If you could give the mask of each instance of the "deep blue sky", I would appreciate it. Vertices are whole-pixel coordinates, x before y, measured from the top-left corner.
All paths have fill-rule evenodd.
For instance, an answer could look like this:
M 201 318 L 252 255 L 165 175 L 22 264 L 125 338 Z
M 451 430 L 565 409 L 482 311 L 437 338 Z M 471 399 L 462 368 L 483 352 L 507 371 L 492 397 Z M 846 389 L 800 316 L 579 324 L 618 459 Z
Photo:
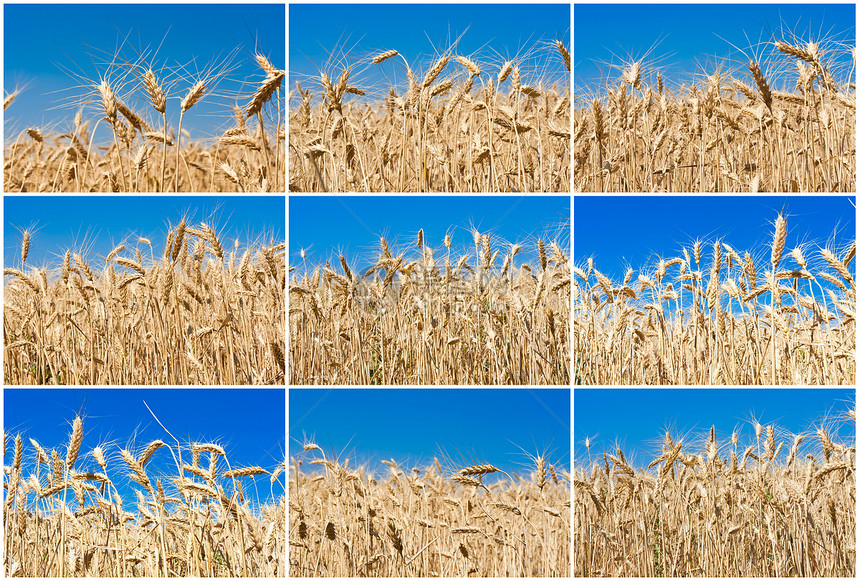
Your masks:
M 654 269 L 660 257 L 668 259 L 680 255 L 682 245 L 689 250 L 697 237 L 712 244 L 719 238 L 738 252 L 751 251 L 757 265 L 766 263 L 769 269 L 769 250 L 773 235 L 773 222 L 781 210 L 785 213 L 787 224 L 786 254 L 796 246 L 811 243 L 804 252 L 808 262 L 816 264 L 811 258 L 820 245 L 844 251 L 856 235 L 856 215 L 853 197 L 803 196 L 739 196 L 735 197 L 685 196 L 577 196 L 574 205 L 574 263 L 581 267 L 588 257 L 593 257 L 596 268 L 611 278 L 621 278 L 628 267 Z M 710 266 L 711 248 L 703 245 L 703 267 L 706 271 Z M 784 259 L 783 266 L 793 266 L 794 262 Z M 765 245 L 768 253 L 764 256 Z
M 295 388 L 289 390 L 290 457 L 303 455 L 301 445 L 309 440 L 319 445 L 328 457 L 350 458 L 350 466 L 366 463 L 371 472 L 386 468 L 379 460 L 392 458 L 408 467 L 425 467 L 437 457 L 444 468 L 452 471 L 466 464 L 490 463 L 506 471 L 514 470 L 524 475 L 535 467 L 525 454 L 544 454 L 553 464 L 566 468 L 570 467 L 570 389 L 313 389 Z
M 168 226 L 176 226 L 184 216 L 189 225 L 195 225 L 204 220 L 214 224 L 219 233 L 222 245 L 228 252 L 232 250 L 236 238 L 240 239 L 240 252 L 244 252 L 247 242 L 263 237 L 265 243 L 285 241 L 285 202 L 282 196 L 174 196 L 118 197 L 54 196 L 50 197 L 6 196 L 4 200 L 4 266 L 20 267 L 21 231 L 31 229 L 30 251 L 26 264 L 56 266 L 68 247 L 88 258 L 95 256 L 104 257 L 120 242 L 128 239 L 129 243 L 123 255 L 133 255 L 133 248 L 138 245 L 137 236 L 150 238 L 156 258 L 163 253 Z M 142 245 L 141 251 L 148 257 L 148 246 Z
M 185 116 L 183 126 L 195 138 L 210 136 L 233 125 L 229 110 L 236 101 L 244 105 L 265 75 L 253 59 L 255 49 L 269 57 L 275 67 L 285 68 L 285 7 L 277 4 L 151 4 L 12 4 L 4 6 L 4 88 L 7 93 L 21 86 L 27 90 L 4 112 L 4 125 L 8 141 L 24 128 L 54 126 L 63 132 L 71 128 L 79 97 L 87 92 L 80 77 L 97 80 L 99 71 L 104 72 L 117 50 L 120 55 L 116 63 L 135 61 L 142 53 L 162 79 L 185 77 L 227 57 L 234 48 L 240 48 L 233 60 L 236 69 Z M 142 89 L 126 101 L 136 112 L 153 122 L 160 119 Z M 179 101 L 194 82 L 180 79 L 172 91 L 178 96 L 168 101 L 168 121 L 175 129 L 178 118 Z M 102 118 L 105 114 L 91 96 L 83 119 Z M 136 80 L 126 89 L 139 86 Z
M 664 82 L 668 83 L 673 79 L 688 83 L 694 80 L 693 74 L 712 74 L 724 59 L 730 59 L 723 68 L 746 67 L 750 55 L 770 55 L 774 49 L 759 44 L 798 37 L 804 41 L 832 38 L 836 42 L 850 42 L 850 46 L 855 46 L 855 4 L 641 4 L 602 4 L 576 4 L 574 8 L 574 84 L 578 95 L 586 86 L 593 90 L 609 81 L 611 86 L 616 85 L 621 73 L 608 65 L 647 57 L 645 63 L 663 70 Z M 841 48 L 839 62 L 851 66 L 851 58 L 848 48 Z M 793 59 L 781 57 L 782 62 L 792 65 L 788 69 L 795 77 Z M 762 66 L 767 74 L 770 68 Z
M 426 243 L 434 249 L 437 258 L 442 257 L 444 235 L 450 232 L 454 249 L 474 248 L 469 227 L 474 226 L 483 234 L 489 232 L 494 239 L 525 243 L 522 253 L 516 259 L 525 258 L 539 235 L 547 242 L 554 240 L 567 250 L 570 237 L 570 198 L 566 196 L 495 196 L 424 196 L 384 196 L 291 196 L 289 204 L 289 238 L 290 264 L 301 267 L 300 249 L 305 248 L 309 268 L 330 258 L 337 264 L 337 250 L 343 251 L 348 259 L 359 253 L 367 262 L 374 261 L 379 248 L 379 235 L 384 234 L 392 251 L 399 246 L 415 251 L 417 232 L 423 228 Z
M 539 50 L 522 63 L 523 83 L 534 83 L 546 73 L 555 80 L 563 73 L 563 63 L 555 48 L 549 46 L 549 42 L 561 39 L 570 49 L 570 4 L 553 4 L 293 4 L 289 6 L 290 88 L 307 76 L 315 77 L 318 85 L 318 68 L 339 74 L 345 64 L 355 64 L 364 59 L 364 63 L 356 67 L 353 76 L 358 87 L 373 86 L 377 74 L 391 75 L 396 84 L 406 80 L 402 59 L 398 57 L 377 65 L 370 65 L 367 58 L 390 49 L 397 49 L 416 71 L 426 71 L 435 59 L 464 33 L 455 53 L 471 56 L 487 72 L 495 76 L 504 60 L 527 56 L 528 51 L 538 46 Z M 449 71 L 462 70 L 461 65 L 454 63 L 448 66 Z
M 589 458 L 583 441 L 588 437 L 592 438 L 591 453 L 594 460 L 601 459 L 604 450 L 614 454 L 616 442 L 620 443 L 627 459 L 643 469 L 659 454 L 666 429 L 675 437 L 681 435 L 692 447 L 682 449 L 688 454 L 701 454 L 711 426 L 715 426 L 718 444 L 723 445 L 730 441 L 732 430 L 738 430 L 740 448 L 755 443 L 754 422 L 758 420 L 763 426 L 773 424 L 777 438 L 788 438 L 788 432 L 795 434 L 824 425 L 839 429 L 838 435 L 854 444 L 855 425 L 841 419 L 845 412 L 854 407 L 855 389 L 642 389 L 576 388 L 574 392 L 574 457 L 580 462 Z M 815 449 L 815 437 L 808 433 L 800 450 L 804 453 L 807 445 Z M 791 441 L 784 444 L 783 461 Z
M 100 444 L 106 452 L 109 473 L 128 502 L 133 500 L 133 485 L 127 485 L 127 469 L 119 454 L 119 448 L 126 448 L 138 455 L 150 441 L 159 439 L 176 448 L 175 442 L 156 421 L 143 403 L 148 405 L 161 423 L 184 445 L 189 441 L 217 443 L 224 448 L 231 466 L 235 468 L 258 465 L 272 472 L 285 456 L 285 393 L 283 389 L 102 389 L 23 389 L 5 388 L 3 420 L 9 454 L 13 450 L 14 435 L 21 433 L 24 449 L 25 477 L 35 470 L 35 451 L 28 441 L 33 438 L 46 450 L 55 449 L 64 460 L 75 414 L 82 415 L 84 431 L 82 447 L 75 469 L 99 469 L 89 452 Z M 147 467 L 147 472 L 154 484 L 154 476 L 161 478 L 166 490 L 177 473 L 171 454 L 163 448 L 156 451 Z M 260 502 L 270 497 L 269 476 L 255 477 Z M 250 481 L 245 481 L 245 491 L 254 498 Z M 208 468 L 209 455 L 205 453 L 201 459 L 202 466 Z M 190 454 L 183 450 L 183 462 L 190 462 Z M 276 483 L 275 495 L 280 497 L 284 492 Z M 282 475 L 280 481 L 283 487 L 286 478 Z M 222 457 L 219 465 L 226 470 Z

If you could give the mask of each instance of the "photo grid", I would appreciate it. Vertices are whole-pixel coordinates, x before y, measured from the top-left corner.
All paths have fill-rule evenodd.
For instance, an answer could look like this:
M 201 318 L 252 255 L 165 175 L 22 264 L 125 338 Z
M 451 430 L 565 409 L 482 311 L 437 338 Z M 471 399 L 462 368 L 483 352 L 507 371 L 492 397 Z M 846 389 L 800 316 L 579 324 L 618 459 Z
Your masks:
M 683 4 L 576 2 L 574 6 L 573 257 L 573 577 L 668 577 L 747 578 L 856 577 L 856 284 L 856 4 Z
M 156 19 L 127 4 L 4 4 L 3 353 L 4 575 L 26 577 L 140 576 L 235 577 L 856 577 L 856 4 L 610 4 L 606 2 L 402 4 L 282 3 L 162 5 Z M 84 39 L 68 34 L 67 21 L 95 23 Z M 37 20 L 51 46 L 26 31 Z
M 3 234 L 3 572 L 3 577 L 231 577 L 284 578 L 288 575 L 287 340 L 286 4 L 3 4 Z M 86 31 L 70 32 L 69 22 L 87 22 Z M 37 21 L 40 35 L 25 32 Z

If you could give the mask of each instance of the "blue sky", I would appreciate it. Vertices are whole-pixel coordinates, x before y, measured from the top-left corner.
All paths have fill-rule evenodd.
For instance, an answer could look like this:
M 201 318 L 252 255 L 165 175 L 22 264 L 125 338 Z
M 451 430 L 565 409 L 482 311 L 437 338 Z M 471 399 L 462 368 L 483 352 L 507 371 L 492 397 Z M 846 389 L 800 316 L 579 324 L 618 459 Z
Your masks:
M 233 125 L 229 110 L 235 102 L 245 103 L 265 75 L 254 60 L 255 49 L 268 56 L 275 67 L 285 68 L 285 7 L 277 4 L 158 4 L 145 6 L 137 4 L 6 4 L 4 8 L 4 88 L 7 93 L 20 86 L 26 90 L 4 113 L 4 126 L 8 140 L 27 127 L 56 127 L 61 133 L 70 129 L 81 95 L 87 95 L 81 79 L 98 79 L 98 73 L 106 71 L 116 50 L 120 56 L 116 62 L 135 62 L 142 54 L 160 77 L 168 81 L 204 70 L 208 64 L 225 60 L 238 47 L 232 61 L 233 71 L 183 119 L 183 129 L 187 128 L 194 138 L 210 136 Z M 141 89 L 124 101 L 138 113 L 153 122 L 160 116 L 145 99 L 145 92 Z M 180 79 L 173 88 L 176 98 L 168 102 L 168 121 L 174 128 L 178 120 L 178 101 L 194 83 Z M 83 119 L 96 119 L 99 105 L 90 94 Z M 140 85 L 134 80 L 122 94 Z
M 586 437 L 592 438 L 591 451 L 593 459 L 602 461 L 602 451 L 615 453 L 615 444 L 620 443 L 627 459 L 638 467 L 646 467 L 660 452 L 666 429 L 676 438 L 680 435 L 693 447 L 684 449 L 685 453 L 701 454 L 711 426 L 715 426 L 718 444 L 723 445 L 730 441 L 732 430 L 738 430 L 739 447 L 755 443 L 754 423 L 758 421 L 764 426 L 773 424 L 777 441 L 824 425 L 837 430 L 838 437 L 853 444 L 855 425 L 843 420 L 844 413 L 853 408 L 855 400 L 855 389 L 661 389 L 651 388 L 614 389 L 604 388 L 594 389 L 576 388 L 574 392 L 574 456 L 578 462 L 588 461 L 588 451 L 583 443 Z M 805 446 L 813 446 L 809 453 L 816 453 L 814 437 L 808 434 L 801 449 L 805 455 Z M 791 442 L 787 442 L 782 453 L 786 454 Z
M 291 265 L 301 266 L 300 249 L 305 248 L 309 268 L 330 258 L 337 264 L 337 251 L 343 251 L 346 257 L 362 254 L 369 264 L 379 250 L 379 235 L 384 234 L 392 251 L 399 246 L 414 250 L 418 229 L 424 229 L 425 241 L 440 255 L 445 234 L 451 233 L 453 249 L 473 247 L 470 227 L 474 226 L 483 234 L 489 232 L 494 240 L 500 238 L 510 242 L 527 243 L 518 258 L 527 256 L 528 248 L 535 245 L 537 236 L 542 236 L 545 242 L 555 240 L 565 249 L 569 248 L 570 230 L 570 196 L 499 196 L 495 197 L 481 196 L 360 196 L 291 196 L 289 204 L 290 239 L 289 246 Z
M 88 453 L 99 444 L 105 449 L 109 473 L 125 498 L 133 499 L 132 490 L 136 485 L 128 485 L 126 478 L 116 478 L 128 472 L 119 455 L 119 448 L 126 448 L 138 455 L 150 441 L 159 439 L 176 448 L 175 442 L 153 417 L 146 404 L 162 424 L 184 445 L 189 441 L 220 444 L 225 450 L 230 465 L 235 468 L 258 465 L 272 472 L 285 457 L 285 391 L 281 389 L 68 389 L 4 388 L 4 422 L 8 449 L 13 450 L 14 435 L 21 434 L 24 447 L 24 475 L 35 471 L 35 452 L 28 439 L 33 438 L 46 450 L 55 449 L 64 459 L 75 414 L 82 415 L 84 431 L 81 453 L 74 468 L 99 470 L 94 460 Z M 149 477 L 158 476 L 167 490 L 177 473 L 171 454 L 163 448 L 156 451 L 147 467 Z M 269 476 L 256 477 L 258 499 L 264 502 L 271 497 Z M 209 457 L 205 453 L 200 463 L 208 468 Z M 248 480 L 244 484 L 247 496 L 253 488 Z M 284 491 L 276 483 L 275 496 L 280 497 Z M 189 462 L 190 458 L 183 449 L 183 462 Z M 282 488 L 285 482 L 283 474 L 280 479 Z
M 855 46 L 855 5 L 846 3 L 840 4 L 623 4 L 602 4 L 576 4 L 574 8 L 574 82 L 577 95 L 587 86 L 592 92 L 608 83 L 613 86 L 618 82 L 620 71 L 609 66 L 645 58 L 645 72 L 656 68 L 662 70 L 665 82 L 675 79 L 688 84 L 695 79 L 694 74 L 712 74 L 722 62 L 724 70 L 747 66 L 752 54 L 769 57 L 774 49 L 760 44 L 780 40 L 800 39 L 804 42 L 811 40 L 832 39 L 833 43 L 850 42 L 850 46 Z M 850 67 L 852 63 L 849 49 L 842 47 L 832 61 Z M 794 67 L 792 60 L 781 56 L 782 68 L 792 74 Z M 772 74 L 778 70 L 763 66 L 770 82 L 774 83 Z
M 27 265 L 58 266 L 67 247 L 87 257 L 96 256 L 105 257 L 119 242 L 129 239 L 132 248 L 137 247 L 137 236 L 150 238 L 156 258 L 163 253 L 168 226 L 176 226 L 184 216 L 190 226 L 204 220 L 214 223 L 225 249 L 232 250 L 235 239 L 239 238 L 242 252 L 248 242 L 263 237 L 265 242 L 285 242 L 285 202 L 282 196 L 174 196 L 118 197 L 54 196 L 50 197 L 6 196 L 4 200 L 4 266 L 20 267 L 22 230 L 31 230 L 30 247 Z M 148 247 L 143 246 L 141 251 L 148 256 Z
M 786 254 L 799 245 L 811 242 L 804 254 L 808 257 L 821 246 L 843 250 L 854 240 L 856 225 L 855 198 L 820 196 L 748 196 L 726 197 L 698 196 L 613 196 L 607 197 L 577 196 L 574 205 L 574 263 L 581 266 L 588 257 L 593 257 L 595 266 L 604 274 L 615 280 L 622 278 L 628 266 L 637 269 L 647 266 L 652 271 L 660 257 L 668 259 L 680 255 L 682 245 L 689 250 L 697 237 L 712 244 L 719 238 L 738 252 L 751 250 L 757 264 L 764 264 L 764 246 L 768 248 L 773 236 L 773 222 L 781 210 L 785 213 L 787 224 Z M 704 261 L 710 261 L 710 248 L 704 245 Z M 783 265 L 794 264 L 789 258 Z
M 320 446 L 328 457 L 350 458 L 350 466 L 366 464 L 372 472 L 386 468 L 378 461 L 391 458 L 408 467 L 425 467 L 437 457 L 444 468 L 452 471 L 466 464 L 490 463 L 506 471 L 514 470 L 524 475 L 534 468 L 527 455 L 544 454 L 553 464 L 566 468 L 570 467 L 570 389 L 313 389 L 295 388 L 289 390 L 290 457 L 303 455 L 302 446 L 308 440 Z
M 534 80 L 545 75 L 557 80 L 562 74 L 563 64 L 556 50 L 549 47 L 548 42 L 562 39 L 570 49 L 570 5 L 560 4 L 336 4 L 292 4 L 289 9 L 290 35 L 290 89 L 298 79 L 305 84 L 305 76 L 319 77 L 318 68 L 340 72 L 345 64 L 355 64 L 364 59 L 364 64 L 358 65 L 351 77 L 359 87 L 373 86 L 377 74 L 389 75 L 397 83 L 406 80 L 402 59 L 395 58 L 378 65 L 369 65 L 368 58 L 390 49 L 397 49 L 415 70 L 426 71 L 435 59 L 462 35 L 456 53 L 472 57 L 486 71 L 495 74 L 506 59 L 522 56 L 523 82 L 537 84 Z M 530 56 L 526 53 L 540 44 L 540 50 Z

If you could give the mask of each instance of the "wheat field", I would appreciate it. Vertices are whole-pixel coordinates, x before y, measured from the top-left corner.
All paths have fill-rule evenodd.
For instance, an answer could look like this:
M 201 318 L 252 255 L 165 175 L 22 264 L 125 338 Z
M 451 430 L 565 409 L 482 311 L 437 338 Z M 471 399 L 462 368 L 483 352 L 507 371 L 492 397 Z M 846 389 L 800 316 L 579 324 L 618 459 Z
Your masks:
M 856 577 L 855 411 L 851 410 L 841 423 L 833 419 L 806 433 L 789 434 L 771 425 L 754 424 L 755 437 L 745 441 L 735 430 L 726 441 L 718 439 L 714 426 L 702 441 L 679 438 L 666 431 L 661 454 L 636 449 L 640 457 L 653 458 L 647 470 L 630 464 L 620 446 L 613 452 L 592 454 L 593 440 L 584 440 L 588 455 L 574 471 L 574 576 L 595 577 Z M 852 435 L 848 441 L 839 441 L 834 434 L 843 422 Z
M 765 248 L 736 249 L 720 238 L 709 244 L 697 239 L 690 248 L 682 247 L 680 255 L 640 267 L 638 276 L 633 268 L 628 268 L 623 280 L 610 280 L 593 260 L 573 268 L 574 375 L 576 384 L 774 385 L 779 384 L 855 385 L 856 379 L 856 290 L 852 264 L 857 251 L 854 235 L 840 252 L 829 243 L 818 247 L 808 242 L 786 252 L 787 222 L 781 213 L 774 221 L 771 244 Z
M 98 445 L 85 453 L 83 419 L 77 415 L 65 450 L 45 449 L 33 438 L 24 443 L 20 434 L 3 440 L 5 501 L 3 505 L 5 577 L 284 577 L 286 503 L 283 487 L 284 461 L 269 469 L 257 466 L 232 466 L 223 447 L 213 443 L 191 442 L 171 446 L 158 439 L 136 451 L 113 445 Z M 146 465 L 154 455 L 166 455 L 169 450 L 177 464 L 173 474 L 156 474 Z M 259 487 L 269 494 L 253 494 Z
M 747 61 L 719 67 L 687 84 L 676 78 L 664 78 L 657 68 L 650 68 L 643 59 L 630 61 L 621 68 L 620 80 L 607 82 L 604 93 L 589 95 L 577 89 L 574 117 L 574 192 L 854 192 L 856 188 L 856 128 L 855 47 L 828 41 L 806 43 L 792 38 L 771 42 L 746 57 Z
M 81 83 L 88 91 L 65 132 L 51 127 L 30 127 L 16 131 L 7 126 L 4 147 L 4 191 L 13 192 L 285 192 L 285 138 L 282 87 L 285 71 L 278 69 L 265 54 L 258 53 L 253 56 L 259 73 L 253 78 L 234 80 L 255 87 L 253 93 L 231 96 L 214 90 L 232 71 L 231 57 L 194 76 L 171 69 L 155 70 L 150 65 L 136 61 L 118 65 L 119 55 L 95 80 L 81 79 Z M 220 135 L 195 139 L 181 126 L 199 102 L 215 98 L 226 102 L 223 123 L 227 127 Z M 28 96 L 16 90 L 4 97 L 4 120 L 14 119 L 15 102 Z M 110 142 L 102 143 L 96 139 L 96 130 L 110 134 Z M 177 127 L 168 125 L 168 116 L 178 113 Z
M 303 459 L 291 458 L 289 486 L 289 543 L 290 575 L 294 577 L 570 577 L 570 474 L 559 470 L 543 457 L 534 455 L 532 472 L 527 476 L 509 475 L 490 464 L 467 466 L 446 474 L 438 461 L 426 468 L 407 468 L 385 459 L 384 473 L 376 475 L 366 467 L 350 468 L 349 461 L 329 460 L 315 443 L 305 443 Z M 315 472 L 306 472 L 305 462 L 319 469 Z
M 341 62 L 321 67 L 319 77 L 298 81 L 290 94 L 289 191 L 308 192 L 570 192 L 570 55 L 563 41 L 542 43 L 500 63 L 495 56 L 458 55 L 453 45 L 422 65 L 412 64 L 394 48 L 345 64 Z
M 539 238 L 512 245 L 472 228 L 472 248 L 459 249 L 447 233 L 441 246 L 433 248 L 421 229 L 413 245 L 393 250 L 384 236 L 379 238 L 379 252 L 374 256 L 349 257 L 339 254 L 340 269 L 329 264 L 309 266 L 302 262 L 291 264 L 289 327 L 290 384 L 429 384 L 570 384 L 570 273 L 569 254 L 556 242 Z M 369 259 L 371 267 L 357 271 L 355 264 Z
M 167 235 L 163 252 L 156 254 L 150 239 L 137 236 L 119 244 L 105 257 L 84 256 L 76 249 L 57 248 L 62 263 L 55 266 L 27 267 L 27 259 L 31 244 L 31 234 L 25 229 L 21 242 L 20 267 L 4 267 L 4 380 L 6 384 L 174 385 L 179 384 L 284 384 L 284 332 L 286 268 L 283 252 L 286 244 L 259 240 L 224 248 L 215 227 L 207 221 L 191 227 L 182 219 Z

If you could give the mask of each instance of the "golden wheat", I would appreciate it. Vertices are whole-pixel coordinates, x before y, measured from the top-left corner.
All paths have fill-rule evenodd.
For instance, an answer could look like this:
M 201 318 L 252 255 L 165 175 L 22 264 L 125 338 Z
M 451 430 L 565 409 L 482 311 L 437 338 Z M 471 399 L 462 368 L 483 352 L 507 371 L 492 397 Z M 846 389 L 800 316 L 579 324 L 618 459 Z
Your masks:
M 473 229 L 474 251 L 452 256 L 450 235 L 445 237 L 445 247 L 435 251 L 425 242 L 423 230 L 419 231 L 417 248 L 394 252 L 382 236 L 380 250 L 372 266 L 364 272 L 353 272 L 346 257 L 340 254 L 341 272 L 327 264 L 293 274 L 290 285 L 289 337 L 290 345 L 290 384 L 569 384 L 570 267 L 568 253 L 553 241 L 545 246 L 540 238 L 529 243 L 540 251 L 531 265 L 516 258 L 522 246 L 503 244 Z
M 98 106 L 94 125 L 79 111 L 69 129 L 63 132 L 31 127 L 16 134 L 6 133 L 4 160 L 4 189 L 8 192 L 163 192 L 167 191 L 252 192 L 285 192 L 284 121 L 282 83 L 285 72 L 274 67 L 264 55 L 256 54 L 255 61 L 265 75 L 261 83 L 254 78 L 243 79 L 258 87 L 252 95 L 237 95 L 236 99 L 248 101 L 242 108 L 234 104 L 235 121 L 226 114 L 224 124 L 235 125 L 222 134 L 192 141 L 182 125 L 185 116 L 194 114 L 193 107 L 202 100 L 219 99 L 209 93 L 229 71 L 229 61 L 222 64 L 220 70 L 208 71 L 202 78 L 164 79 L 161 73 L 146 67 L 139 71 L 134 64 L 123 75 L 137 77 L 135 82 L 121 84 L 102 77 L 98 82 L 88 81 Z M 95 142 L 94 133 L 104 121 L 112 134 L 110 146 Z M 129 104 L 142 100 L 152 107 L 158 121 L 151 122 L 144 111 L 135 111 Z M 178 127 L 168 127 L 167 113 L 179 111 Z M 188 86 L 181 94 L 173 94 L 171 89 L 178 84 Z M 237 173 L 223 173 L 223 166 L 239 168 Z M 246 128 L 246 119 L 254 117 L 258 122 Z M 6 117 L 15 112 L 12 106 Z M 168 148 L 175 150 L 168 156 Z
M 322 72 L 318 81 L 321 99 L 298 81 L 290 98 L 290 191 L 321 192 L 357 191 L 362 192 L 567 192 L 570 188 L 570 110 L 569 75 L 560 74 L 548 79 L 533 78 L 518 66 L 526 61 L 505 62 L 498 76 L 488 71 L 498 67 L 453 52 L 453 47 L 434 59 L 423 75 L 412 67 L 395 48 L 336 71 Z M 409 84 L 354 86 L 355 78 L 368 67 L 398 67 L 403 65 Z M 554 61 L 569 63 L 569 55 L 562 41 L 527 52 L 532 58 L 537 50 L 544 51 Z M 501 86 L 510 73 L 512 81 L 505 87 Z M 533 86 L 520 81 L 528 75 Z M 377 98 L 359 99 L 367 93 Z
M 570 475 L 551 466 L 554 478 L 541 482 L 536 469 L 526 478 L 493 470 L 505 476 L 490 482 L 485 470 L 475 477 L 462 475 L 463 471 L 446 476 L 438 462 L 426 468 L 401 468 L 395 461 L 382 461 L 388 467 L 383 474 L 375 474 L 366 468 L 350 468 L 349 461 L 330 461 L 315 444 L 304 449 L 319 452 L 305 457 L 322 472 L 304 472 L 304 460 L 292 458 L 290 482 L 289 539 L 290 576 L 298 577 L 514 577 L 570 577 Z
M 133 251 L 130 243 L 117 246 L 104 261 L 65 251 L 62 264 L 54 272 L 45 267 L 23 270 L 5 268 L 4 341 L 4 380 L 8 384 L 283 384 L 285 367 L 284 352 L 285 277 L 284 244 L 255 242 L 225 253 L 211 224 L 189 227 L 183 221 L 169 233 L 162 258 L 153 255 L 151 240 L 139 238 Z
M 4 538 L 5 575 L 11 577 L 285 577 L 286 503 L 283 488 L 284 461 L 269 472 L 257 467 L 253 474 L 265 474 L 261 487 L 270 488 L 272 500 L 264 504 L 252 501 L 260 495 L 246 497 L 241 483 L 234 479 L 240 474 L 192 473 L 202 479 L 188 477 L 180 465 L 174 474 L 146 474 L 145 460 L 140 462 L 126 449 L 106 460 L 106 449 L 100 445 L 87 454 L 99 468 L 82 466 L 72 469 L 81 446 L 82 420 L 76 416 L 67 454 L 70 460 L 51 469 L 41 468 L 48 463 L 47 453 L 31 438 L 34 455 L 23 449 L 20 435 L 15 438 L 13 462 L 5 467 Z M 166 444 L 156 440 L 141 453 L 146 459 Z M 190 453 L 193 444 L 177 445 L 171 451 L 179 455 Z M 122 497 L 133 490 L 136 500 Z M 6 455 L 6 438 L 4 432 L 4 459 Z
M 778 41 L 769 45 L 770 54 L 751 61 L 738 71 L 717 71 L 698 84 L 680 85 L 675 91 L 664 86 L 662 74 L 651 75 L 656 81 L 650 85 L 644 84 L 642 61 L 629 62 L 622 72 L 620 82 L 606 88 L 605 94 L 592 96 L 577 94 L 574 116 L 574 191 L 641 192 L 854 192 L 856 188 L 856 93 L 852 78 L 833 80 L 834 65 L 826 60 L 834 54 L 810 42 L 806 47 Z M 776 75 L 787 90 L 774 90 Z M 763 65 L 774 74 L 766 75 Z
M 774 221 L 772 242 L 765 250 L 741 253 L 721 239 L 706 247 L 699 239 L 679 256 L 657 260 L 653 267 L 644 266 L 637 277 L 631 267 L 622 280 L 610 280 L 593 260 L 574 269 L 574 371 L 576 384 L 725 384 L 732 385 L 773 384 L 811 384 L 854 385 L 856 380 L 856 282 L 849 268 L 856 255 L 854 239 L 838 258 L 827 246 L 805 257 L 811 245 L 795 248 L 785 257 L 786 221 L 781 214 Z M 766 253 L 768 270 L 752 258 Z M 703 248 L 710 249 L 711 259 L 703 266 Z
M 776 437 L 774 427 L 756 425 L 756 439 L 745 445 L 734 432 L 730 440 L 719 444 L 714 427 L 700 449 L 666 432 L 662 451 L 645 470 L 630 464 L 620 447 L 595 461 L 589 457 L 574 474 L 574 575 L 588 577 L 855 577 L 856 504 L 854 444 L 834 442 L 829 428 L 821 427 L 809 434 Z M 817 442 L 814 447 L 803 444 L 809 441 Z M 594 442 L 587 441 L 588 454 Z M 800 446 L 810 449 L 805 456 Z

